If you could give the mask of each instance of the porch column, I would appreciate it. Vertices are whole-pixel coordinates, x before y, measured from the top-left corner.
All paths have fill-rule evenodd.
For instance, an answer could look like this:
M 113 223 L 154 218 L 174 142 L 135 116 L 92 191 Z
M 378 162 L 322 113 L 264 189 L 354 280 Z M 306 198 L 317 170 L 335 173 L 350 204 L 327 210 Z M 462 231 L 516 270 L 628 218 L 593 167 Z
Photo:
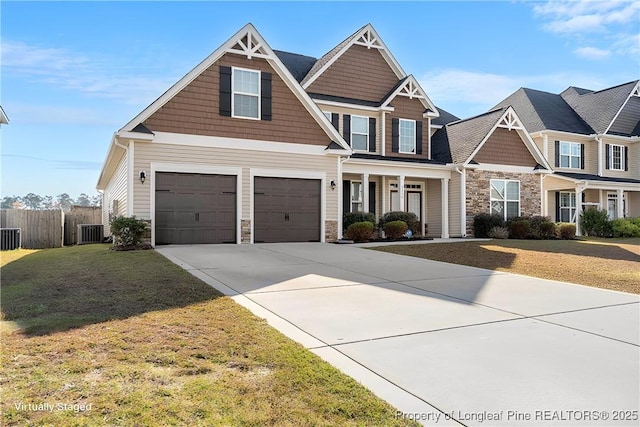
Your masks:
M 381 215 L 383 215 L 387 212 L 386 207 L 386 197 L 387 193 L 386 184 L 386 178 L 383 174 L 383 176 L 381 176 Z
M 364 173 L 362 174 L 363 196 L 363 207 L 362 211 L 366 213 L 367 212 L 369 212 L 369 175 L 368 173 Z
M 623 197 L 624 193 L 622 189 L 618 189 L 617 192 L 617 201 L 616 206 L 617 210 L 616 215 L 617 218 L 624 218 L 624 204 Z
M 583 210 L 583 201 L 582 203 L 583 189 L 581 188 L 576 188 L 576 216 L 575 220 L 576 230 L 576 235 L 578 236 L 582 236 L 580 225 L 580 218 L 582 214 Z
M 442 229 L 441 238 L 449 238 L 449 229 L 448 206 L 448 190 L 449 178 L 442 178 L 441 181 L 441 212 L 442 219 L 441 221 L 442 225 Z
M 398 181 L 398 183 L 399 211 L 405 212 L 405 177 L 404 175 L 400 175 Z

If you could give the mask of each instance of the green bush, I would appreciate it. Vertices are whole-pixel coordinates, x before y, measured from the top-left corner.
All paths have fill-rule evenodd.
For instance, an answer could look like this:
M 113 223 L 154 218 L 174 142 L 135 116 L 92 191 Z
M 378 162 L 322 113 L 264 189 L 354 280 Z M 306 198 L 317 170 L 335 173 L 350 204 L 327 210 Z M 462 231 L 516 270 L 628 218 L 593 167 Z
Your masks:
M 384 230 L 385 228 L 385 224 L 390 222 L 397 221 L 404 221 L 407 225 L 409 230 L 415 235 L 419 235 L 420 225 L 420 221 L 415 214 L 410 212 L 393 211 L 385 214 L 381 217 L 379 223 L 379 227 Z
M 506 227 L 502 226 L 502 227 L 498 226 L 497 227 L 493 227 L 488 233 L 488 237 L 496 239 L 508 239 L 509 237 L 509 229 Z
M 622 218 L 611 221 L 613 237 L 640 237 L 640 216 L 639 218 L 627 219 Z
M 531 226 L 529 220 L 525 219 L 517 219 L 510 222 L 508 227 L 509 229 L 509 237 L 516 239 L 525 239 L 531 237 Z
M 114 237 L 113 241 L 114 246 L 129 247 L 140 245 L 148 227 L 146 222 L 135 218 L 135 216 L 130 217 L 118 216 L 112 219 L 110 223 L 111 231 Z
M 541 239 L 551 239 L 555 238 L 557 234 L 556 225 L 554 222 L 548 221 L 544 221 L 539 224 L 538 232 Z
M 503 227 L 505 224 L 503 217 L 499 215 L 493 215 L 486 213 L 482 213 L 474 216 L 473 225 L 474 237 L 479 238 L 484 238 L 489 237 L 489 232 L 495 227 Z
M 348 226 L 346 234 L 347 238 L 356 242 L 366 242 L 372 238 L 374 225 L 368 221 L 363 221 L 354 223 Z
M 582 234 L 586 236 L 607 237 L 612 236 L 611 222 L 608 217 L 607 211 L 595 209 L 586 209 L 580 217 L 580 225 Z
M 399 239 L 407 232 L 408 226 L 406 222 L 402 221 L 391 221 L 384 224 L 384 230 L 386 237 L 392 240 Z
M 575 224 L 571 223 L 558 223 L 557 228 L 558 236 L 562 239 L 567 240 L 571 240 L 575 238 L 576 232 L 576 228 Z
M 363 222 L 365 221 L 370 222 L 375 225 L 376 221 L 375 215 L 373 213 L 357 212 L 347 212 L 343 214 L 343 229 L 346 230 L 352 224 L 359 222 Z

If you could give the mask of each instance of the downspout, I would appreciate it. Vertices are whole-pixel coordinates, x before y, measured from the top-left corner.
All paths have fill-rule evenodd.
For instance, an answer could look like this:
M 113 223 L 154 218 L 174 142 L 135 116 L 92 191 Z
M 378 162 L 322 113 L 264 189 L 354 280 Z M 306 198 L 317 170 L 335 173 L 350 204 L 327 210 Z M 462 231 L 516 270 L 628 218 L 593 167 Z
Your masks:
M 461 189 L 460 194 L 460 212 L 461 220 L 460 218 L 461 233 L 461 237 L 466 237 L 466 175 L 464 169 L 461 169 L 459 165 L 456 165 L 454 169 L 457 172 L 461 175 L 461 180 L 460 185 Z

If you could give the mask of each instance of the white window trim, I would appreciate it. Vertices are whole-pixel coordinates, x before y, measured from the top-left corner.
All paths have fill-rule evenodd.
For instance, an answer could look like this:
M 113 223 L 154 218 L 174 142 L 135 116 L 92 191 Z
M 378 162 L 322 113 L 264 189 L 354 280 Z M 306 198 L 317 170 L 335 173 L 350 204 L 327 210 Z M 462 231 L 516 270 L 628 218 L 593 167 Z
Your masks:
M 560 212 L 560 218 L 557 219 L 558 221 L 562 221 L 562 210 L 569 210 L 569 222 L 575 222 L 577 210 L 577 196 L 575 192 L 560 192 L 560 199 L 559 197 L 560 204 L 558 208 Z M 562 194 L 568 194 L 570 203 L 573 202 L 573 206 L 562 206 Z
M 239 67 L 232 67 L 231 86 L 231 109 L 233 118 L 237 118 L 251 120 L 261 120 L 261 96 L 262 98 L 261 89 L 261 70 L 248 69 Z M 258 74 L 258 94 L 236 91 L 234 85 L 235 80 L 234 77 L 236 70 L 244 71 Z M 237 115 L 235 109 L 235 94 L 254 97 L 258 98 L 257 99 L 257 117 L 252 117 Z
M 417 133 L 416 125 L 416 121 L 408 119 L 399 119 L 398 130 L 398 152 L 402 154 L 416 154 L 417 148 L 417 142 L 416 131 Z M 413 151 L 402 151 L 402 122 L 413 122 Z
M 490 198 L 489 213 L 492 214 L 492 203 L 495 201 L 504 202 L 503 214 L 503 218 L 505 221 L 508 220 L 507 211 L 507 202 L 518 202 L 518 212 L 517 216 L 521 216 L 521 195 L 522 197 L 521 188 L 521 183 L 519 180 L 497 179 L 490 179 Z M 505 186 L 504 199 L 502 200 L 495 199 L 491 197 L 491 191 L 492 183 L 496 181 L 500 181 L 504 182 Z M 518 200 L 508 199 L 507 184 L 510 182 L 514 182 L 518 183 Z
M 609 169 L 616 171 L 625 171 L 625 146 L 618 144 L 610 144 L 609 147 L 610 152 L 609 155 Z M 619 147 L 620 151 L 620 167 L 618 168 L 614 167 L 614 147 Z
M 350 183 L 351 186 L 350 191 L 351 197 L 349 209 L 349 212 L 364 212 L 364 198 L 363 196 L 364 190 L 362 181 L 356 180 L 352 180 Z M 361 190 L 359 194 L 357 199 L 354 199 L 354 192 L 353 190 L 354 184 L 360 184 L 360 188 Z M 361 209 L 357 211 L 353 211 L 353 204 L 356 203 L 360 205 Z
M 370 131 L 369 126 L 369 117 L 365 116 L 355 115 L 351 115 L 351 123 L 350 136 L 351 146 L 354 151 L 359 152 L 369 152 L 369 135 Z M 353 118 L 361 118 L 365 120 L 367 130 L 366 134 L 359 132 L 353 132 Z M 358 135 L 365 135 L 366 139 L 367 149 L 358 149 L 354 148 L 353 143 L 353 134 Z
M 571 154 L 572 150 L 572 146 L 576 145 L 581 151 L 581 145 L 580 143 L 565 141 L 560 141 L 560 144 L 559 148 L 560 152 L 558 153 L 559 157 L 559 163 L 560 161 L 559 167 L 569 169 L 582 169 L 581 159 L 581 155 L 579 153 L 577 156 Z M 562 154 L 562 144 L 569 144 L 569 154 Z M 569 158 L 568 166 L 562 166 L 562 156 Z M 578 166 L 573 168 L 572 164 L 572 158 L 576 157 L 578 158 Z

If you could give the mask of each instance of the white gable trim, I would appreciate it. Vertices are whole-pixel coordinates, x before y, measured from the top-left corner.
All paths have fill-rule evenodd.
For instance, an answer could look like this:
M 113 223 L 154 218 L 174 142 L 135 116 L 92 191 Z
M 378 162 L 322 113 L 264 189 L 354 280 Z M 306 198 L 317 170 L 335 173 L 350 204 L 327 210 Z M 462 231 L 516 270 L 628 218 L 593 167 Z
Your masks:
M 547 160 L 542 154 L 527 131 L 511 105 L 496 122 L 491 129 L 472 153 L 466 160 L 463 165 L 466 167 L 475 167 L 470 163 L 484 145 L 488 139 L 498 127 L 505 127 L 512 126 L 511 129 L 518 130 L 521 132 L 517 132 L 536 161 L 546 169 L 550 171 L 553 170 Z
M 322 128 L 332 141 L 334 141 L 350 153 L 351 149 L 337 130 L 332 125 L 319 108 L 302 88 L 251 23 L 247 24 L 163 94 L 144 110 L 124 126 L 120 131 L 131 131 L 136 125 L 145 121 L 207 69 L 227 53 L 238 54 L 250 58 L 254 57 L 266 59 L 278 75 Z M 241 46 L 239 50 L 236 45 Z M 246 44 L 242 39 L 246 39 Z
M 404 83 L 388 96 L 381 106 L 383 108 L 388 107 L 390 102 L 397 96 L 402 96 L 407 97 L 410 99 L 416 98 L 420 100 L 424 107 L 431 112 L 427 113 L 428 117 L 439 117 L 439 112 L 413 75 L 409 75 Z
M 615 122 L 627 104 L 630 98 L 636 96 L 640 96 L 640 81 L 638 81 L 627 97 L 627 98 L 618 111 L 612 120 L 609 124 L 604 132 L 605 135 L 609 131 L 611 127 Z
M 316 71 L 314 75 L 309 77 L 309 79 L 303 82 L 302 87 L 306 89 L 341 57 L 349 48 L 355 44 L 365 46 L 369 49 L 374 48 L 379 50 L 381 54 L 398 78 L 401 79 L 407 76 L 405 72 L 384 43 L 371 24 L 368 24 L 352 36 L 350 41 L 343 46 L 332 58 Z

